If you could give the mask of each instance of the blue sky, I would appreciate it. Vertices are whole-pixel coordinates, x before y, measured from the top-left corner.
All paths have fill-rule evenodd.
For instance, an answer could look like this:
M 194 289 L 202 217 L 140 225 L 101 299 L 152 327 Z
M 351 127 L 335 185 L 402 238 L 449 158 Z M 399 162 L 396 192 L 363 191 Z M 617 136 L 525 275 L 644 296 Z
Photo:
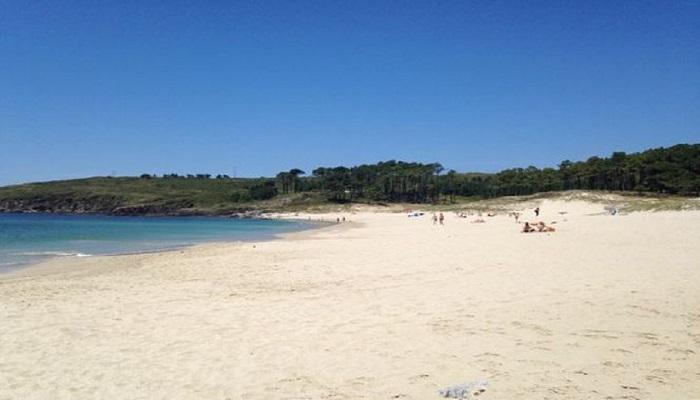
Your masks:
M 545 2 L 389 1 L 297 1 L 223 2 L 87 1 L 33 2 L 0 0 L 0 184 L 110 174 L 171 173 L 226 173 L 241 176 L 266 176 L 295 166 L 308 171 L 318 166 L 351 165 L 390 159 L 437 162 L 460 171 L 492 171 L 515 166 L 553 166 L 563 159 L 582 160 L 589 156 L 700 141 L 700 1 L 549 1 Z

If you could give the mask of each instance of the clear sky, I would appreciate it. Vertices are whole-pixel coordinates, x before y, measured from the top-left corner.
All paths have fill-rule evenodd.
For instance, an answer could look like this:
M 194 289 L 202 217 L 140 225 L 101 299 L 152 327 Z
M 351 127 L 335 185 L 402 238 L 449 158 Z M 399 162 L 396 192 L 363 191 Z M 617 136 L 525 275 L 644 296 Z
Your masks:
M 560 161 L 675 144 L 700 142 L 700 1 L 311 1 L 185 1 L 64 1 L 44 2 L 0 0 L 0 184 L 109 174 L 130 175 L 144 173 L 226 173 L 241 176 L 267 176 L 296 166 L 309 172 L 316 166 L 352 165 L 390 159 L 437 162 L 460 171 L 492 171 L 515 166 L 554 166 Z

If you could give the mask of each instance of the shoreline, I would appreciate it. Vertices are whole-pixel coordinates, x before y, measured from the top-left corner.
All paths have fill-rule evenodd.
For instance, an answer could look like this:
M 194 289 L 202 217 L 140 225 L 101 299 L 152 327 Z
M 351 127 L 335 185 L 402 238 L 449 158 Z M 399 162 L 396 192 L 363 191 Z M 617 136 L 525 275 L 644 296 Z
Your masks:
M 5 271 L 0 271 L 0 282 L 5 279 L 25 278 L 70 272 L 75 268 L 76 272 L 91 269 L 90 264 L 104 264 L 108 265 L 98 268 L 108 268 L 113 265 L 138 261 L 147 260 L 149 256 L 155 257 L 165 255 L 169 255 L 190 250 L 200 250 L 205 251 L 211 248 L 233 248 L 247 244 L 262 243 L 279 240 L 298 240 L 317 231 L 350 224 L 350 222 L 339 224 L 327 221 L 302 219 L 295 217 L 266 218 L 266 220 L 283 219 L 287 221 L 309 223 L 310 227 L 295 231 L 272 234 L 268 239 L 259 239 L 223 241 L 218 240 L 207 242 L 181 245 L 166 249 L 158 249 L 124 253 L 75 256 L 48 256 L 45 260 L 23 264 L 16 268 L 14 266 Z

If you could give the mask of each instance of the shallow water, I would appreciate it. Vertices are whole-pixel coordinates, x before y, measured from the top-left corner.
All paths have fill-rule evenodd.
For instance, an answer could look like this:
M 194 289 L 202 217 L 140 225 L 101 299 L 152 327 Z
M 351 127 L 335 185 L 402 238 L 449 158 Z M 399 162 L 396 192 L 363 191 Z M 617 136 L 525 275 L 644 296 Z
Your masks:
M 87 215 L 25 214 L 0 214 L 0 272 L 5 271 L 53 257 L 86 257 L 94 255 L 122 254 L 163 250 L 196 244 L 217 241 L 256 240 L 272 239 L 276 234 L 307 229 L 313 227 L 311 223 L 281 220 L 241 219 L 206 217 L 122 217 Z

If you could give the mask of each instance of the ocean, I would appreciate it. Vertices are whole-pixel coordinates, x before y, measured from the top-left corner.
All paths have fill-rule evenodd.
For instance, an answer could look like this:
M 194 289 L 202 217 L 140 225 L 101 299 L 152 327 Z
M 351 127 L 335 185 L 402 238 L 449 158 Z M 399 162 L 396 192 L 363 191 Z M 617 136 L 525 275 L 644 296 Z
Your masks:
M 209 217 L 123 217 L 88 215 L 24 214 L 0 214 L 0 272 L 6 271 L 54 257 L 87 257 L 97 255 L 113 255 L 166 250 L 191 245 L 219 241 L 243 241 L 272 239 L 276 234 L 298 231 L 316 226 L 310 222 L 282 220 L 240 219 Z

